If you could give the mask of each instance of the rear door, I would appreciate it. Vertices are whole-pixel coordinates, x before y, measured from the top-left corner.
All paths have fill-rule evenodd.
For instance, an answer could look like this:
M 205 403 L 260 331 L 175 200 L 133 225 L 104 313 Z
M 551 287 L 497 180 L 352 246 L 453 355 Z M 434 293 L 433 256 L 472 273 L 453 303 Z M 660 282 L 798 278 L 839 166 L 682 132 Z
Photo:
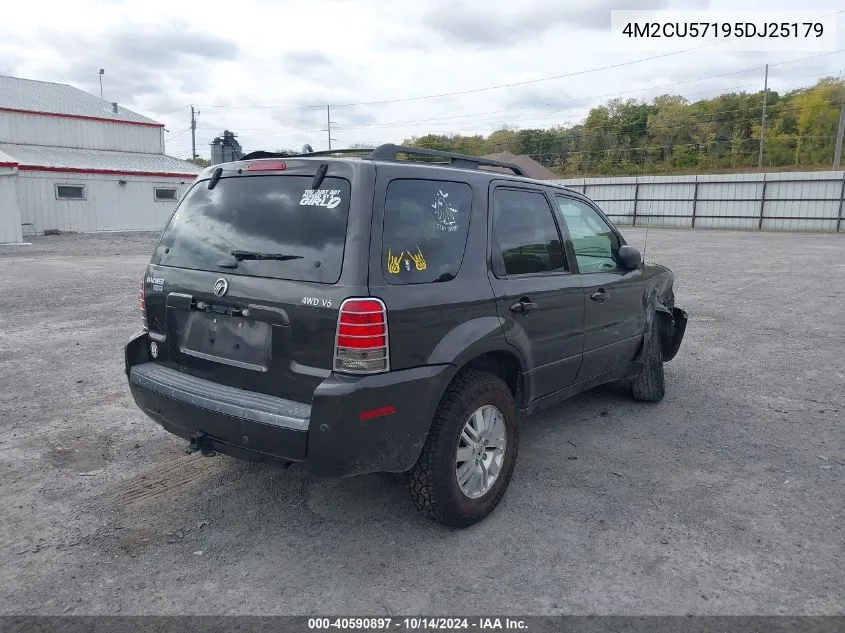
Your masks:
M 586 380 L 631 361 L 639 350 L 645 323 L 644 285 L 641 270 L 626 270 L 617 264 L 618 250 L 624 242 L 597 208 L 584 199 L 563 194 L 554 194 L 557 211 L 565 224 L 573 248 L 575 261 L 585 297 L 584 355 L 577 381 Z
M 578 276 L 573 274 L 564 253 L 563 239 L 543 187 L 499 182 L 492 184 L 490 189 L 492 270 L 489 276 L 496 298 L 499 316 L 505 321 L 505 337 L 529 357 L 531 393 L 527 394 L 531 401 L 569 386 L 575 381 L 581 361 L 584 318 L 584 297 Z
M 369 226 L 373 173 L 371 165 L 325 161 L 329 166 L 327 175 L 316 187 L 312 187 L 320 160 L 281 162 L 260 162 L 227 165 L 222 178 L 210 189 L 210 180 L 199 181 L 183 199 L 163 233 L 146 273 L 146 310 L 151 339 L 160 341 L 158 361 L 181 371 L 227 385 L 309 403 L 318 384 L 331 373 L 338 309 L 344 298 L 366 295 L 366 269 L 355 255 L 366 235 L 360 223 L 349 218 L 365 216 L 362 224 Z

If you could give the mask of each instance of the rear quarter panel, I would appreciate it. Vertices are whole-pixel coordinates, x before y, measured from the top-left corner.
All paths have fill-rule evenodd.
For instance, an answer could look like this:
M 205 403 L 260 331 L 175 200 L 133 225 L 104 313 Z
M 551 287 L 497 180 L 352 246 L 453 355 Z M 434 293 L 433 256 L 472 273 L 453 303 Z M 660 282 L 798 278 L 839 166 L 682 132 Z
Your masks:
M 391 354 L 391 368 L 396 370 L 431 364 L 461 364 L 475 355 L 506 347 L 496 312 L 492 289 L 487 278 L 486 246 L 487 240 L 486 224 L 488 175 L 450 168 L 396 166 L 378 164 L 374 200 L 369 265 L 369 285 L 371 295 L 379 298 L 387 305 Z M 468 183 L 472 190 L 471 212 L 466 245 L 461 266 L 456 278 L 445 282 L 396 285 L 387 282 L 382 247 L 385 196 L 390 181 L 398 178 L 434 179 Z

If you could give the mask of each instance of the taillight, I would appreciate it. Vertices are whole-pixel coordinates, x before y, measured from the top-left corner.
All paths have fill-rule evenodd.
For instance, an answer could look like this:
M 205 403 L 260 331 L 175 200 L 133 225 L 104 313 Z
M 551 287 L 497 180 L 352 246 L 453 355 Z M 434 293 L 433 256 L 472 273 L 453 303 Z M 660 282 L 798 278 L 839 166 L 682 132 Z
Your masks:
M 140 307 L 142 318 L 142 322 L 144 330 L 148 330 L 148 324 L 146 316 L 145 305 L 145 281 L 142 277 L 141 285 L 139 293 L 139 297 Z
M 334 358 L 334 369 L 341 372 L 356 373 L 375 373 L 389 370 L 389 358 L 388 329 L 386 307 L 381 300 L 373 298 L 353 298 L 344 300 L 340 307 L 338 319 Z

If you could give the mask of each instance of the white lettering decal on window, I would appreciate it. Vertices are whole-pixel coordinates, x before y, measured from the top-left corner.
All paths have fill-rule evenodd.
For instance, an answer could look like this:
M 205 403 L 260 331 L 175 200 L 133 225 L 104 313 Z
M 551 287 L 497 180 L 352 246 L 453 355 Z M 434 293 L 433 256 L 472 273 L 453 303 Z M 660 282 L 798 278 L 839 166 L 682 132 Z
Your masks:
M 312 206 L 323 207 L 333 209 L 340 205 L 341 201 L 340 195 L 341 190 L 315 190 L 309 189 L 304 191 L 299 204 L 301 206 Z

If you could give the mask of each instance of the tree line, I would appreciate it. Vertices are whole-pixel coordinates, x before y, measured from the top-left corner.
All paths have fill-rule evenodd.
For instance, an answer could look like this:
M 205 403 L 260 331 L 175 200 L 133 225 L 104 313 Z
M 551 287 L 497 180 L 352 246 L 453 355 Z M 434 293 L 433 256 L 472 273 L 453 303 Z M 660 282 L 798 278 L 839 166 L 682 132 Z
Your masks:
M 507 126 L 488 135 L 445 135 L 429 134 L 405 139 L 406 145 L 478 155 L 508 151 L 518 155 L 528 155 L 560 175 L 667 173 L 689 170 L 702 171 L 742 170 L 757 167 L 764 92 L 754 93 L 731 93 L 691 102 L 679 95 L 662 95 L 649 101 L 614 99 L 591 110 L 583 122 L 572 126 L 556 126 L 546 129 L 515 129 Z M 845 95 L 845 81 L 834 78 L 823 78 L 814 85 L 780 94 L 772 89 L 766 92 L 766 113 L 763 160 L 764 167 L 831 168 L 841 105 Z

